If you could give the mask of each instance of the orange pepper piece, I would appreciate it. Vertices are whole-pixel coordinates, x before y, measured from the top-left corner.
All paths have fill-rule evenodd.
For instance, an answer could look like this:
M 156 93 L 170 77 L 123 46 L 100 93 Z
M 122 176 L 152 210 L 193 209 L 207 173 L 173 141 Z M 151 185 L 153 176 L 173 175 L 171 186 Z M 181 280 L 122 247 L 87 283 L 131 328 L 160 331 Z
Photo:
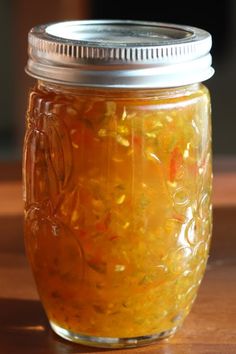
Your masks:
M 179 170 L 181 167 L 183 163 L 183 157 L 178 147 L 176 147 L 172 152 L 170 162 L 170 181 L 172 182 L 175 180 Z

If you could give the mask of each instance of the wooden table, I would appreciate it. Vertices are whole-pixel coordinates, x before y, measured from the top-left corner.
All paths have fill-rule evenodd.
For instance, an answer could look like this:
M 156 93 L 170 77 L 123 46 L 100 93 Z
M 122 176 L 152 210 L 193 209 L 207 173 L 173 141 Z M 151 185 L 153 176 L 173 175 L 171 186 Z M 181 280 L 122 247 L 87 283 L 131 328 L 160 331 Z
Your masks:
M 214 194 L 214 233 L 209 264 L 197 299 L 190 314 L 181 330 L 173 337 L 150 346 L 134 349 L 113 351 L 109 350 L 90 348 L 67 342 L 55 335 L 50 329 L 37 295 L 32 277 L 24 253 L 22 229 L 22 217 L 21 184 L 19 180 L 4 177 L 0 183 L 0 303 L 0 354 L 43 354 L 112 353 L 181 354 L 236 354 L 236 171 L 216 172 Z

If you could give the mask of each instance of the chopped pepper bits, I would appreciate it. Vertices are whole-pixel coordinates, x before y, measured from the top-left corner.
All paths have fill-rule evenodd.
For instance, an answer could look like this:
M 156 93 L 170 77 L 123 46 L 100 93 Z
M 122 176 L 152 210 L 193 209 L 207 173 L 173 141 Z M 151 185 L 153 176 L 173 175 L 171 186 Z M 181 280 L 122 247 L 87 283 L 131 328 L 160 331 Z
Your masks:
M 32 265 L 40 295 L 50 320 L 61 327 L 85 335 L 108 337 L 135 337 L 164 332 L 179 326 L 189 311 L 201 281 L 207 258 L 211 228 L 211 165 L 210 161 L 211 147 L 210 139 L 209 98 L 207 89 L 202 85 L 194 85 L 177 89 L 153 90 L 143 96 L 142 91 L 118 91 L 72 89 L 58 86 L 55 92 L 45 84 L 40 83 L 31 91 L 24 152 L 25 189 L 26 193 L 25 212 L 25 236 L 27 252 Z

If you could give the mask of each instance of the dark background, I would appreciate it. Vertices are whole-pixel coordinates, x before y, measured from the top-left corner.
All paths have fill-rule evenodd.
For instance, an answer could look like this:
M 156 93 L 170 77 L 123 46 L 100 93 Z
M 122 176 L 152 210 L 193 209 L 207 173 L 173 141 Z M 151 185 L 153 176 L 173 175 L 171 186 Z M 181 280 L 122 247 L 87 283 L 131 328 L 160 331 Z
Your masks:
M 108 18 L 119 19 L 131 19 L 177 23 L 196 26 L 207 30 L 213 35 L 213 47 L 212 51 L 213 65 L 216 71 L 215 76 L 205 83 L 211 90 L 213 114 L 213 150 L 216 155 L 236 155 L 236 90 L 235 86 L 236 76 L 236 1 L 232 0 L 220 1 L 150 1 L 139 1 L 121 0 L 117 1 L 107 0 L 43 0 L 39 1 L 29 0 L 0 0 L 0 35 L 1 45 L 0 70 L 0 161 L 20 161 L 24 128 L 24 117 L 26 108 L 28 91 L 34 81 L 26 76 L 24 69 L 27 58 L 27 34 L 30 28 L 36 24 L 69 19 L 104 19 Z

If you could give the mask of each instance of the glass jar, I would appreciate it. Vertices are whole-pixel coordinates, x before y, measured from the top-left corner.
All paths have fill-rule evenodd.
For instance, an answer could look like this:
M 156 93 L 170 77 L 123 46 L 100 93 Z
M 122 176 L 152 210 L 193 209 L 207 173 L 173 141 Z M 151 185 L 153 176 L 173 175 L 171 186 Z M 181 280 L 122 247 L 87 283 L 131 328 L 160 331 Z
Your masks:
M 201 82 L 213 74 L 210 55 L 211 37 L 207 32 L 191 27 L 131 21 L 73 21 L 34 27 L 29 36 L 29 58 L 27 72 L 38 80 L 29 97 L 23 167 L 25 198 L 25 245 L 41 300 L 53 330 L 66 339 L 88 345 L 106 347 L 127 347 L 143 345 L 171 335 L 181 326 L 193 303 L 206 266 L 212 225 L 211 216 L 211 192 L 212 186 L 210 100 L 208 90 Z

